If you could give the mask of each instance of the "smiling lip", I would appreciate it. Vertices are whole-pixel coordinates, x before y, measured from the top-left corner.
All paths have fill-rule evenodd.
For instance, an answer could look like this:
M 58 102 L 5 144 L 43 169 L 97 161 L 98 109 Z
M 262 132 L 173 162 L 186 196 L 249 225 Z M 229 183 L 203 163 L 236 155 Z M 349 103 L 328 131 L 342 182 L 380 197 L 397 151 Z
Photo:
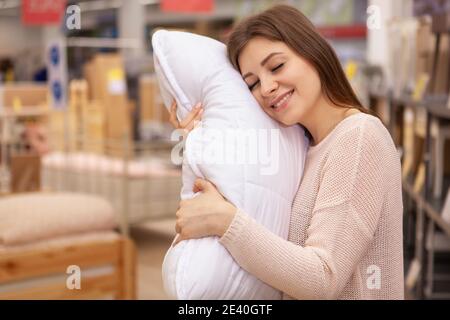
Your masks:
M 294 90 L 292 90 L 284 94 L 273 100 L 272 101 L 270 105 L 270 108 L 274 110 L 275 112 L 279 112 L 284 109 L 287 105 L 292 95 Z M 273 108 L 274 104 L 275 105 L 284 99 L 287 95 L 289 97 L 280 105 L 276 108 Z

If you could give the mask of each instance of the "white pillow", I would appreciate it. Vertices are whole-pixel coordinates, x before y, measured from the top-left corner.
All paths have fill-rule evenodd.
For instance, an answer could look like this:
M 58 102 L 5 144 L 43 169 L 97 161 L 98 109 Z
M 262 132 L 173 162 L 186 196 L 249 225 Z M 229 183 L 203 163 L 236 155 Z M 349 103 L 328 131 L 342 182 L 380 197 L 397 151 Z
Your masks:
M 169 108 L 174 97 L 178 103 L 178 119 L 183 119 L 197 102 L 203 102 L 202 125 L 191 132 L 186 141 L 183 164 L 183 185 L 180 198 L 187 199 L 194 197 L 192 189 L 196 176 L 210 180 L 227 199 L 250 215 L 257 221 L 282 238 L 287 240 L 291 206 L 301 179 L 308 140 L 300 126 L 284 127 L 265 114 L 257 103 L 239 74 L 228 61 L 224 44 L 210 38 L 189 33 L 161 30 L 154 34 L 152 40 L 155 68 L 165 106 Z M 243 270 L 219 242 L 216 236 L 182 242 L 167 251 L 163 264 L 163 280 L 166 291 L 172 298 L 185 299 L 280 299 L 281 293 Z M 270 156 L 265 157 L 259 156 L 265 153 Z M 269 152 L 263 152 L 269 146 Z

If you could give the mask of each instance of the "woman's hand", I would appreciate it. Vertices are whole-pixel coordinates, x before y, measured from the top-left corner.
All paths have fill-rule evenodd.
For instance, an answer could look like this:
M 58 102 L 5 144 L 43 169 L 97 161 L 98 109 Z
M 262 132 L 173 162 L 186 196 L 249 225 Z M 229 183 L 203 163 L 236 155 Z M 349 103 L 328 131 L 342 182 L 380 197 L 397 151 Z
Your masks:
M 217 236 L 221 237 L 226 231 L 231 223 L 235 215 L 236 207 L 229 202 L 221 195 L 213 184 L 206 180 L 200 179 L 196 179 L 193 192 L 202 192 L 198 195 L 190 200 L 181 200 L 179 209 L 176 214 L 176 224 L 175 228 L 178 235 L 173 244 L 174 246 L 181 241 L 189 239 L 211 236 Z
M 201 103 L 197 103 L 192 110 L 187 116 L 185 119 L 180 122 L 178 121 L 176 113 L 177 107 L 176 101 L 174 100 L 171 106 L 170 112 L 169 122 L 177 129 L 182 129 L 188 132 L 190 132 L 196 125 L 201 119 L 201 118 L 203 111 L 202 106 L 201 108 Z

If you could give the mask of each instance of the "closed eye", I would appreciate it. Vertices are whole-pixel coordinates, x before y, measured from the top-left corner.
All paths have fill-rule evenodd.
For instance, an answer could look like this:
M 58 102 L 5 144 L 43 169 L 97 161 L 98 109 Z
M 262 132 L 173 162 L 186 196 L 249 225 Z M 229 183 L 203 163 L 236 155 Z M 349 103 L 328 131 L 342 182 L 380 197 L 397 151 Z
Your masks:
M 282 63 L 280 64 L 271 70 L 273 72 L 277 71 L 278 70 L 282 67 L 283 67 L 284 63 Z
M 259 82 L 259 80 L 257 81 L 253 84 L 249 86 L 248 87 L 251 92 Z
M 273 72 L 275 72 L 284 66 L 284 63 L 282 63 L 280 64 L 271 70 Z M 249 86 L 248 87 L 251 92 L 259 82 L 259 80 L 257 81 L 253 84 Z

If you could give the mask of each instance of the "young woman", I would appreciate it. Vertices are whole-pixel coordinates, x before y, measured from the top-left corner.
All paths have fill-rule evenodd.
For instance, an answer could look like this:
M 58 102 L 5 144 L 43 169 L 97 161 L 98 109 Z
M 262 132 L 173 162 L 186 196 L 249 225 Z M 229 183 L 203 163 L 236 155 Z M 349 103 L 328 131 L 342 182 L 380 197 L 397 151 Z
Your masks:
M 174 245 L 183 240 L 208 236 L 218 236 L 222 245 L 227 249 L 241 267 L 268 284 L 284 293 L 284 298 L 308 299 L 404 299 L 402 228 L 402 202 L 400 161 L 390 135 L 381 122 L 364 108 L 355 95 L 332 48 L 317 32 L 309 20 L 295 8 L 281 5 L 249 18 L 236 26 L 229 39 L 228 52 L 231 62 L 240 73 L 263 110 L 271 117 L 285 125 L 302 125 L 308 130 L 311 139 L 302 180 L 292 208 L 288 241 L 278 237 L 259 224 L 247 214 L 227 201 L 209 181 L 197 179 L 194 192 L 203 191 L 196 198 L 180 202 L 176 223 L 177 238 Z M 175 119 L 176 104 L 172 106 L 172 121 L 178 127 L 192 129 L 194 120 L 199 118 L 200 107 L 180 124 Z

